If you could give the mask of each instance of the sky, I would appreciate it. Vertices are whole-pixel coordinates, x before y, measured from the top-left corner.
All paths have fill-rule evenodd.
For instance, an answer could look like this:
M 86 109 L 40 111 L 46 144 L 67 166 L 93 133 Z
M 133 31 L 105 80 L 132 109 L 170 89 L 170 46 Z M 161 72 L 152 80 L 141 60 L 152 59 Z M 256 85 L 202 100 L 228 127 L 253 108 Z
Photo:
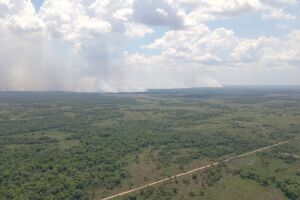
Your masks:
M 219 87 L 234 85 L 300 85 L 300 0 L 294 0 L 133 0 L 0 0 L 0 90 L 27 91 L 65 91 L 88 92 L 134 92 L 160 88 Z

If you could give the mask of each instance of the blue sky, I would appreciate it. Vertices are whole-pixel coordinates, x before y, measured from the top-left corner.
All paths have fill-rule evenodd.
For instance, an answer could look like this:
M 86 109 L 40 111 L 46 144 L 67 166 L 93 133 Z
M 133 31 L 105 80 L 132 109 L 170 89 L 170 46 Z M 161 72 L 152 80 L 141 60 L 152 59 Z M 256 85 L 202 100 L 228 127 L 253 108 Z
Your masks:
M 195 1 L 177 0 L 172 2 L 165 0 L 130 0 L 114 1 L 92 0 L 73 1 L 65 0 L 8 0 L 0 3 L 0 27 L 2 34 L 0 41 L 1 54 L 0 73 L 4 75 L 0 82 L 0 90 L 56 90 L 79 91 L 108 91 L 112 92 L 129 91 L 143 91 L 148 88 L 219 87 L 230 85 L 300 85 L 300 13 L 299 0 L 245 0 L 211 1 L 201 0 Z M 48 2 L 40 10 L 43 1 Z
M 265 20 L 262 17 L 262 13 L 257 11 L 249 11 L 236 16 L 231 17 L 227 17 L 221 18 L 207 22 L 207 26 L 212 29 L 215 29 L 221 27 L 234 30 L 237 36 L 244 38 L 255 38 L 263 36 L 270 37 L 284 37 L 285 35 L 296 27 L 300 27 L 300 20 L 295 20 L 288 22 L 285 20 L 271 20 L 273 19 Z M 154 30 L 153 34 L 149 34 L 142 38 L 134 38 L 126 43 L 124 49 L 129 52 L 135 53 L 140 51 L 141 52 L 148 55 L 154 55 L 159 54 L 159 51 L 146 49 L 141 47 L 153 42 L 154 40 L 162 37 L 167 30 L 168 32 L 168 27 L 160 26 L 157 27 L 154 26 L 150 27 Z M 299 6 L 285 6 L 285 9 L 291 13 L 299 16 Z M 32 0 L 33 4 L 38 11 L 45 0 Z
M 269 21 L 263 20 L 260 13 L 256 12 L 250 12 L 241 15 L 230 18 L 219 19 L 212 21 L 208 23 L 208 26 L 213 29 L 220 27 L 223 27 L 229 29 L 235 30 L 235 32 L 238 36 L 242 37 L 255 38 L 262 36 L 273 36 L 278 37 L 283 36 L 285 30 L 276 28 L 276 25 L 281 23 L 280 22 L 274 21 Z
M 131 40 L 126 42 L 124 49 L 127 51 L 132 53 L 141 52 L 147 55 L 155 55 L 159 54 L 159 51 L 155 50 L 151 50 L 142 48 L 142 46 L 152 43 L 155 39 L 160 38 L 161 38 L 168 29 L 168 28 L 161 26 L 159 27 L 150 27 L 155 30 L 152 34 L 147 35 L 143 38 L 134 38 Z M 36 10 L 39 10 L 42 5 L 44 1 L 45 0 L 32 0 L 34 6 Z
M 262 36 L 284 37 L 287 33 L 291 31 L 297 27 L 300 27 L 300 20 L 295 20 L 287 21 L 285 20 L 263 19 L 261 13 L 256 11 L 251 11 L 253 12 L 248 12 L 241 15 L 236 16 L 228 18 L 219 19 L 208 22 L 208 26 L 213 29 L 215 28 L 222 27 L 234 30 L 237 35 L 241 37 L 256 38 Z M 299 8 L 296 7 L 292 9 L 288 9 L 292 13 L 296 15 Z M 285 26 L 284 27 L 279 26 Z
M 43 0 L 32 0 L 33 3 L 36 9 L 39 9 L 43 2 Z
M 140 52 L 146 55 L 157 55 L 161 52 L 159 50 L 147 49 L 143 48 L 143 46 L 145 46 L 153 42 L 157 39 L 163 37 L 166 31 L 168 31 L 168 28 L 164 27 L 150 27 L 155 31 L 151 34 L 149 34 L 142 38 L 134 38 L 128 41 L 124 49 L 129 52 L 134 53 Z

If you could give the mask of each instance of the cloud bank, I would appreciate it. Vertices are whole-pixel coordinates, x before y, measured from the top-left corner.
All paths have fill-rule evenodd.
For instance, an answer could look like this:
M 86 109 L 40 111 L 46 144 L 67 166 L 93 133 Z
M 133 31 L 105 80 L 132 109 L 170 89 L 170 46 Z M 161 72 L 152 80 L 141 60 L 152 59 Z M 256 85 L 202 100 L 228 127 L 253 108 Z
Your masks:
M 236 30 L 224 27 L 212 28 L 208 24 L 221 19 L 230 20 L 251 13 L 260 16 L 262 22 L 295 26 L 295 22 L 299 17 L 299 13 L 290 12 L 290 7 L 299 7 L 297 0 L 230 0 L 226 1 L 182 0 L 75 0 L 45 0 L 40 8 L 36 8 L 33 2 L 28 0 L 0 0 L 0 90 L 48 90 L 114 92 L 144 91 L 149 88 L 219 87 L 226 84 L 300 84 L 300 27 L 294 27 L 279 36 L 273 36 L 269 34 L 263 34 L 259 37 L 242 37 L 236 34 Z M 280 79 L 277 74 L 285 74 L 284 78 Z M 163 30 L 162 36 L 156 34 Z M 146 40 L 150 35 L 154 39 Z M 250 75 L 255 78 L 244 78 Z

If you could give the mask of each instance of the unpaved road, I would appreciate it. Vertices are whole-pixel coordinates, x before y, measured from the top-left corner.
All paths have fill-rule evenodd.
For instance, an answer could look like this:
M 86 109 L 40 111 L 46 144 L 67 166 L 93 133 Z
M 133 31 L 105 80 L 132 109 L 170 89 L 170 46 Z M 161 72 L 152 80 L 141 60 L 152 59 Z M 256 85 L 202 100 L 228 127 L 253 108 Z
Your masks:
M 176 178 L 183 176 L 199 171 L 210 168 L 214 166 L 216 166 L 220 164 L 220 162 L 216 162 L 209 165 L 198 168 L 185 172 L 166 178 L 161 180 L 150 183 L 134 189 L 123 192 L 120 193 L 109 197 L 104 198 L 101 200 L 106 200 L 115 199 L 113 198 L 124 196 L 131 193 L 150 187 L 164 182 L 169 181 Z M 292 139 L 277 143 L 266 147 L 260 148 L 250 152 L 240 155 L 229 158 L 225 160 L 223 161 L 225 162 L 229 162 L 236 159 L 248 156 L 249 155 L 259 152 L 278 146 L 300 139 L 300 137 L 298 137 L 293 139 Z

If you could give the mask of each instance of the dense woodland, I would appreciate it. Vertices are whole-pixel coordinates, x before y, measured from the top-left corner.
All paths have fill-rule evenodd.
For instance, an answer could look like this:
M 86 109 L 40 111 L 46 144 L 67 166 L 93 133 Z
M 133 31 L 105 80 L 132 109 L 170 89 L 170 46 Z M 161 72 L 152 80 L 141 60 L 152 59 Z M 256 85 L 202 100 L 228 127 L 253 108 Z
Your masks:
M 300 88 L 234 88 L 212 89 L 154 90 L 144 93 L 116 94 L 46 92 L 0 92 L 0 199 L 98 199 L 166 177 L 197 167 L 288 139 L 300 136 Z M 221 199 L 213 195 L 214 191 L 224 191 L 224 197 L 237 182 L 239 186 L 247 185 L 254 188 L 252 192 L 263 196 L 265 189 L 277 194 L 277 199 L 287 199 L 296 200 L 300 199 L 300 143 L 294 142 L 289 144 L 231 163 L 227 163 L 215 168 L 156 187 L 150 188 L 128 196 L 123 199 L 200 199 Z M 246 197 L 240 198 L 237 193 L 235 199 L 247 199 Z M 264 199 L 275 199 L 266 195 Z

